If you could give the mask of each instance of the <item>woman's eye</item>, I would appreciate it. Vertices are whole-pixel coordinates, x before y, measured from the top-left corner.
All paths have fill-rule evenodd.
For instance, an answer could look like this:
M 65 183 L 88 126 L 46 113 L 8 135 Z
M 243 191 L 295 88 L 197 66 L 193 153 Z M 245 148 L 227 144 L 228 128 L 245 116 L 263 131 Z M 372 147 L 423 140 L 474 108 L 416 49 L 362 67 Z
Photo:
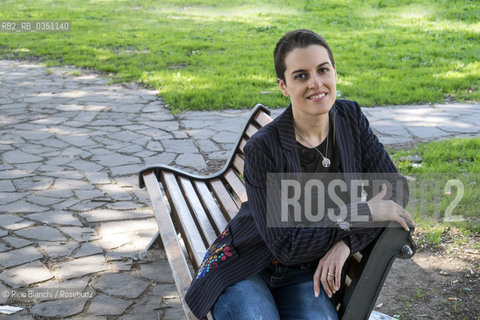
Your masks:
M 319 73 L 324 73 L 329 71 L 329 69 L 327 68 L 320 68 L 319 71 Z
M 299 80 L 305 79 L 307 76 L 306 74 L 302 73 L 301 74 L 297 74 L 294 78 L 294 79 Z

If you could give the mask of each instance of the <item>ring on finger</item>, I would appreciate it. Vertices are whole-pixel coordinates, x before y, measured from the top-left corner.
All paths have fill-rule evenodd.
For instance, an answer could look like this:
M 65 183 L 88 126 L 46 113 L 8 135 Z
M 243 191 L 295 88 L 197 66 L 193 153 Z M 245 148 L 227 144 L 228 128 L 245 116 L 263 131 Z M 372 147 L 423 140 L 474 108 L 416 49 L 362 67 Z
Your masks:
M 327 272 L 327 275 L 330 276 L 334 277 L 334 274 L 330 272 Z

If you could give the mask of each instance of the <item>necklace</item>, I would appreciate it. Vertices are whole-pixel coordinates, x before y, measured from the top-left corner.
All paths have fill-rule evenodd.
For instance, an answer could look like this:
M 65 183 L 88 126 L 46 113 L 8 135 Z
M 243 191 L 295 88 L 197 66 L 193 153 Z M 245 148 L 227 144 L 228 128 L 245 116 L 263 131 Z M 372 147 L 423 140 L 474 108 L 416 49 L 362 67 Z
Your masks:
M 298 136 L 307 143 L 313 148 L 321 155 L 322 159 L 322 165 L 326 168 L 330 166 L 331 164 L 331 160 L 325 156 L 319 151 L 317 147 L 315 147 L 301 135 L 295 127 L 294 125 L 294 129 Z M 328 142 L 329 134 L 327 134 L 327 138 L 325 154 L 328 155 Z

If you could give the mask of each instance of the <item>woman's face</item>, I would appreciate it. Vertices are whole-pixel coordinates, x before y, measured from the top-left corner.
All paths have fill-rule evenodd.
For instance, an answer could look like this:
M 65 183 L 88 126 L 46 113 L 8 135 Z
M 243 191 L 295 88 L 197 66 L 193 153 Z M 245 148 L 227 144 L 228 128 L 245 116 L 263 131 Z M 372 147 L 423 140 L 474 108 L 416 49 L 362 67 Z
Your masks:
M 283 94 L 291 99 L 292 107 L 295 115 L 300 113 L 304 116 L 315 116 L 328 113 L 336 99 L 336 86 L 337 76 L 335 67 L 331 63 L 327 51 L 323 46 L 317 45 L 311 45 L 305 48 L 296 48 L 285 57 L 285 81 L 279 79 L 279 86 Z

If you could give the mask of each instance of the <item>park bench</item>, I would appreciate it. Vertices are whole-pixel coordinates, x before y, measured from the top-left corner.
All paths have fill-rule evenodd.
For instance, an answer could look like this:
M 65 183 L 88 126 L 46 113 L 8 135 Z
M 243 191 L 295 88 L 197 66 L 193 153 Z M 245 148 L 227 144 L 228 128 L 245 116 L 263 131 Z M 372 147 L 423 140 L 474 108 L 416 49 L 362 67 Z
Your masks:
M 202 176 L 193 174 L 165 165 L 160 165 L 143 169 L 139 175 L 140 188 L 146 187 L 153 207 L 159 230 L 158 234 L 161 238 L 182 303 L 187 320 L 196 319 L 185 304 L 184 297 L 195 271 L 201 263 L 207 249 L 228 222 L 237 212 L 242 202 L 247 200 L 243 178 L 243 148 L 250 137 L 262 127 L 271 121 L 269 110 L 261 105 L 256 105 L 244 127 L 236 145 L 224 167 L 214 175 Z M 389 270 L 395 258 L 411 258 L 415 247 L 411 237 L 411 232 L 406 232 L 401 227 L 384 228 L 383 233 L 366 249 L 352 257 L 345 281 L 345 289 L 337 307 L 340 319 L 347 320 L 368 319 Z M 214 319 L 210 313 L 207 318 Z

